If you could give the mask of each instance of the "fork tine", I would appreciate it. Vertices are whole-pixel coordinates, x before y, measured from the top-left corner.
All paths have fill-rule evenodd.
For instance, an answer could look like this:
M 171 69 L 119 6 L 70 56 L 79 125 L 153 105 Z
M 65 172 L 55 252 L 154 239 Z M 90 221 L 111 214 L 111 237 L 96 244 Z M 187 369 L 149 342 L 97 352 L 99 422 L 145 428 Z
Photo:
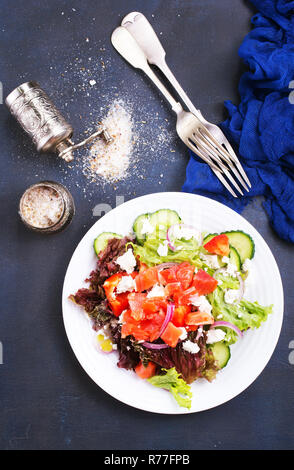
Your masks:
M 241 189 L 230 173 L 230 172 L 226 170 L 227 171 L 224 171 L 225 176 L 229 179 L 232 184 L 239 192 L 242 196 L 244 195 Z
M 206 135 L 207 136 L 203 136 L 200 129 L 199 129 L 197 134 L 201 136 L 205 141 L 205 144 L 214 152 L 218 152 L 219 158 L 225 158 L 226 163 L 228 164 L 230 169 L 235 175 L 240 184 L 242 185 L 247 192 L 249 191 L 248 187 L 241 174 L 239 174 L 238 170 L 240 165 L 241 168 L 243 173 L 246 175 L 241 165 L 236 156 L 234 157 L 236 158 L 227 158 L 229 157 L 223 153 L 228 153 L 224 148 L 224 151 L 220 151 L 219 147 L 223 148 L 219 142 L 217 147 L 216 147 L 209 142 L 209 139 L 207 135 L 207 130 L 205 131 Z M 217 141 L 213 138 L 212 137 L 213 143 Z M 236 170 L 237 163 L 239 164 L 237 169 Z M 248 179 L 247 176 L 246 179 Z
M 214 156 L 221 168 L 222 168 L 223 172 L 238 192 L 242 195 L 244 195 L 241 189 L 235 180 L 230 173 L 231 168 L 232 170 L 233 164 L 230 162 L 229 168 L 223 165 L 223 163 L 219 156 L 215 153 L 215 149 L 210 149 L 210 145 L 201 145 L 195 136 L 193 136 L 193 140 L 191 135 L 191 140 L 198 146 L 198 150 L 202 151 L 203 153 L 208 155 L 211 159 Z M 239 175 L 237 175 L 237 179 L 239 182 L 240 178 Z
M 243 187 L 248 191 L 247 187 L 244 184 L 246 183 L 251 189 L 251 184 L 238 158 L 233 149 L 227 140 L 225 146 L 220 144 L 214 137 L 207 129 L 203 124 L 199 130 L 199 132 L 203 131 L 207 140 L 210 140 L 225 159 L 226 161 L 228 160 L 234 163 L 240 173 L 240 177 L 235 173 Z M 230 150 L 229 152 L 226 147 Z
M 192 134 L 189 138 L 195 145 L 200 150 L 206 155 L 208 155 L 210 159 L 214 162 L 218 164 L 222 171 L 230 169 L 229 168 L 229 166 L 223 162 L 219 156 L 213 149 L 207 148 L 207 147 L 203 141 L 202 142 L 196 137 Z
M 231 156 L 228 152 L 213 135 L 209 132 L 207 128 L 202 124 L 201 127 L 198 128 L 198 132 L 203 135 L 202 136 L 202 137 L 207 139 L 211 145 L 217 149 L 220 153 L 227 161 L 231 161 Z
M 234 160 L 237 167 L 243 178 L 249 187 L 250 188 L 252 187 L 251 183 L 242 166 L 233 149 L 229 142 L 228 143 L 227 138 L 225 144 L 222 144 L 226 147 L 228 152 Z
M 193 140 L 192 143 L 189 139 L 185 139 L 184 142 L 188 147 L 202 159 L 213 169 L 220 172 L 223 170 L 219 168 L 215 165 L 215 164 L 210 158 L 210 157 L 202 153 L 193 143 Z
M 218 178 L 221 182 L 232 195 L 232 196 L 236 198 L 238 197 L 221 173 L 224 170 L 217 169 L 217 167 L 213 163 L 210 158 L 206 155 L 199 149 L 194 145 L 187 139 L 186 138 L 185 144 L 195 153 L 207 163 Z M 232 180 L 233 185 L 235 186 L 236 185 L 235 181 L 233 184 L 233 178 L 231 178 Z M 226 169 L 227 173 L 229 172 Z
M 219 171 L 215 171 L 212 167 L 212 170 L 221 182 L 226 188 L 233 196 L 233 197 L 237 198 L 238 197 L 231 187 L 229 185 L 225 179 Z
M 201 150 L 208 155 L 213 159 L 214 158 L 222 169 L 224 173 L 241 195 L 244 195 L 240 187 L 230 174 L 229 171 L 233 172 L 238 182 L 240 182 L 247 192 L 249 190 L 243 180 L 235 168 L 232 162 L 226 163 L 228 166 L 225 165 L 218 154 L 216 149 L 210 145 L 209 145 L 207 141 L 203 142 L 203 146 L 195 136 L 193 136 L 193 139 L 191 138 L 198 147 Z

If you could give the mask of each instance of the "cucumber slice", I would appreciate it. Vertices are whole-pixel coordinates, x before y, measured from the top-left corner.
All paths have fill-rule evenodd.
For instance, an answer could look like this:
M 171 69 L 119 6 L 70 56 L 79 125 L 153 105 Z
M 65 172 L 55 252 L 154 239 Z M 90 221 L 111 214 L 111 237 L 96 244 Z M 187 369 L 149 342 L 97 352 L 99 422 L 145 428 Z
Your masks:
M 253 240 L 250 235 L 247 234 L 242 231 L 227 231 L 229 232 L 222 232 L 227 235 L 229 239 L 230 245 L 234 247 L 237 251 L 240 257 L 241 263 L 242 265 L 247 258 L 252 259 L 254 255 L 255 249 L 255 245 Z
M 110 232 L 102 232 L 94 241 L 94 250 L 97 256 L 99 256 L 99 254 L 107 245 L 108 240 L 114 238 L 122 238 L 122 236 L 118 234 Z
M 230 246 L 230 251 L 229 255 L 230 263 L 235 264 L 239 272 L 240 270 L 241 272 L 241 267 L 242 265 L 240 256 L 237 250 L 232 246 Z
M 214 234 L 209 234 L 204 237 L 203 242 L 202 244 L 204 245 L 210 241 L 210 240 L 219 234 L 216 233 L 212 233 Z
M 134 224 L 133 225 L 133 230 L 136 236 L 137 242 L 141 245 L 143 244 L 146 239 L 146 236 L 147 234 L 142 233 L 142 229 L 145 221 L 150 223 L 150 214 L 148 213 L 145 214 L 139 215 L 135 220 Z
M 150 215 L 150 222 L 155 228 L 158 227 L 163 226 L 167 228 L 175 224 L 177 224 L 181 223 L 181 219 L 177 213 L 176 211 L 168 209 L 160 209 Z
M 166 232 L 169 227 L 173 225 L 181 223 L 181 219 L 176 211 L 168 209 L 160 209 L 150 215 L 150 222 L 153 226 L 155 230 L 152 234 L 148 235 L 148 238 L 156 239 L 160 238 L 164 235 L 164 240 L 166 237 Z
M 226 344 L 223 342 L 218 342 L 211 345 L 210 348 L 212 350 L 214 357 L 218 364 L 221 369 L 225 367 L 227 364 L 231 356 L 230 347 Z

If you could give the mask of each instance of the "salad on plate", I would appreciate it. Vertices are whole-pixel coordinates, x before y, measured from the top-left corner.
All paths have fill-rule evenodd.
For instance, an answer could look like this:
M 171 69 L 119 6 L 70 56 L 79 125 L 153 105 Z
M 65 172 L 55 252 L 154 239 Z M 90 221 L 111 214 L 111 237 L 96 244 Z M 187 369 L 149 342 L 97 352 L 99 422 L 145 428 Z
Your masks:
M 190 409 L 192 396 L 190 384 L 199 378 L 212 382 L 220 370 L 226 367 L 231 357 L 230 345 L 241 339 L 248 329 L 259 328 L 272 311 L 272 306 L 261 306 L 257 301 L 252 302 L 243 298 L 255 250 L 255 246 L 251 236 L 241 231 L 232 230 L 221 233 L 203 233 L 195 227 L 185 224 L 175 210 L 161 209 L 153 213 L 142 214 L 134 221 L 132 234 L 125 235 L 103 231 L 94 241 L 94 249 L 97 256 L 97 267 L 86 280 L 89 288 L 81 288 L 69 298 L 83 308 L 91 320 L 100 350 L 106 353 L 116 352 L 118 356 L 118 367 L 134 371 L 140 379 L 145 379 L 154 386 L 170 391 L 180 406 Z

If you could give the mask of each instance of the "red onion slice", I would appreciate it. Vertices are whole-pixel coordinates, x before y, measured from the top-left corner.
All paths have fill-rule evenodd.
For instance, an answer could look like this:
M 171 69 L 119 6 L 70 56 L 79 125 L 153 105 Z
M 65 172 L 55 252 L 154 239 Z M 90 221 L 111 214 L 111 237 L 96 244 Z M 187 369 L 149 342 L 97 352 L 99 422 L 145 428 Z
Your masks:
M 165 344 L 156 344 L 147 342 L 143 342 L 142 345 L 143 346 L 149 349 L 159 350 L 164 349 L 169 347 L 169 345 Z
M 155 266 L 158 271 L 160 271 L 164 269 L 167 269 L 176 265 L 178 265 L 178 263 L 172 262 L 165 262 L 167 263 L 163 263 Z
M 172 241 L 172 232 L 174 228 L 174 227 L 178 226 L 192 230 L 196 232 L 196 234 L 200 234 L 199 239 L 199 245 L 202 245 L 203 238 L 201 233 L 194 227 L 186 224 L 175 224 L 171 226 L 170 226 L 167 232 L 166 238 L 167 238 L 169 248 L 173 251 L 176 251 L 176 248 Z
M 175 306 L 174 304 L 168 304 L 167 307 L 167 311 L 166 316 L 163 323 L 158 336 L 159 337 L 162 335 L 165 330 L 167 326 L 167 325 L 171 319 L 174 312 Z
M 236 273 L 238 279 L 240 284 L 239 291 L 238 301 L 241 301 L 242 297 L 243 299 L 245 289 L 245 285 L 244 280 L 243 280 L 241 275 L 238 273 Z
M 243 336 L 243 334 L 239 328 L 233 324 L 229 322 L 225 321 L 217 321 L 213 325 L 212 324 L 210 328 L 214 328 L 219 326 L 219 327 L 221 326 L 229 328 L 236 332 L 236 333 L 241 339 Z

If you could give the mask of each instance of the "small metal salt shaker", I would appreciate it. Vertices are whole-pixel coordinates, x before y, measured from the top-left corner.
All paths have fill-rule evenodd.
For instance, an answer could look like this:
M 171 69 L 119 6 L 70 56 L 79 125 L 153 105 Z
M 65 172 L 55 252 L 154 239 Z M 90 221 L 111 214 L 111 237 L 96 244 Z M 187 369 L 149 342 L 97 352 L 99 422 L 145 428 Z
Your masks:
M 73 151 L 78 148 L 83 146 L 98 137 L 103 137 L 107 143 L 111 142 L 112 138 L 104 127 L 103 127 L 78 144 L 74 144 L 71 139 L 73 132 L 73 128 L 64 118 L 45 92 L 36 81 L 30 81 L 19 86 L 8 95 L 5 101 L 11 113 L 31 138 L 36 147 L 39 152 L 56 152 L 58 156 L 69 162 L 73 160 Z
M 21 197 L 19 204 L 19 215 L 23 223 L 31 230 L 37 232 L 41 234 L 52 234 L 57 233 L 63 230 L 70 224 L 75 213 L 75 206 L 73 198 L 71 194 L 65 186 L 60 183 L 52 181 L 41 181 L 38 183 L 36 183 L 28 187 Z M 26 215 L 25 208 L 25 204 L 26 198 L 30 193 L 36 189 L 41 189 L 46 188 L 51 190 L 55 192 L 61 204 L 61 209 L 59 217 L 54 222 L 43 227 L 42 228 L 33 224 L 30 219 Z

